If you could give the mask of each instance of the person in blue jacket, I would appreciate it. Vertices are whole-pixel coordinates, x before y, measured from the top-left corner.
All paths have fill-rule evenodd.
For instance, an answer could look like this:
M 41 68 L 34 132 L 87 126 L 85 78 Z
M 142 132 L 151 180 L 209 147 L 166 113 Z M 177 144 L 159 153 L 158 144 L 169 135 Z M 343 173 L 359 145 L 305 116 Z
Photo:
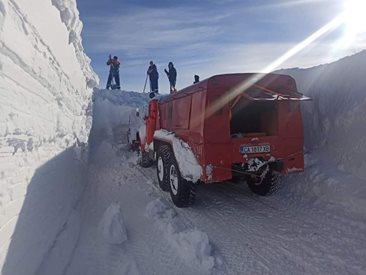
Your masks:
M 109 60 L 107 61 L 107 65 L 111 67 L 110 68 L 106 89 L 114 88 L 116 89 L 120 89 L 120 81 L 119 72 L 120 62 L 117 56 L 114 56 L 112 60 L 111 55 L 109 55 Z M 112 83 L 113 78 L 114 78 L 116 85 L 115 83 L 115 87 L 112 87 L 111 83 Z
M 156 65 L 152 62 L 154 61 L 150 61 L 150 65 L 148 68 L 147 73 L 149 77 L 150 83 L 150 92 L 154 93 L 158 93 L 158 80 L 159 76 Z
M 176 91 L 175 85 L 176 85 L 177 72 L 176 71 L 172 62 L 169 62 L 168 67 L 168 72 L 165 68 L 164 70 L 168 77 L 170 85 L 170 93 L 172 93 Z

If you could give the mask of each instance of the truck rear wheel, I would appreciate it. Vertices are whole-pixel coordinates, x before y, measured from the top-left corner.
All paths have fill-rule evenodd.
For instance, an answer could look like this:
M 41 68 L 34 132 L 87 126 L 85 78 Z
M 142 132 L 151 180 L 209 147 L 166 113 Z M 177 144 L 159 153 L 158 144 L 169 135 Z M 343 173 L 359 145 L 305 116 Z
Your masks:
M 184 179 L 181 175 L 177 164 L 173 155 L 169 160 L 169 174 L 168 174 L 170 190 L 171 197 L 173 202 L 177 207 L 182 208 L 187 207 L 193 204 L 195 199 L 195 187 L 192 182 Z
M 168 167 L 168 161 L 170 157 L 170 151 L 168 146 L 167 145 L 164 145 L 160 146 L 157 152 L 157 175 L 159 187 L 164 191 L 168 191 L 169 189 Z
M 263 196 L 269 195 L 276 191 L 278 189 L 279 183 L 279 176 L 280 174 L 271 170 L 269 170 L 266 174 L 263 179 L 256 177 L 251 177 L 246 180 L 250 190 L 256 194 Z

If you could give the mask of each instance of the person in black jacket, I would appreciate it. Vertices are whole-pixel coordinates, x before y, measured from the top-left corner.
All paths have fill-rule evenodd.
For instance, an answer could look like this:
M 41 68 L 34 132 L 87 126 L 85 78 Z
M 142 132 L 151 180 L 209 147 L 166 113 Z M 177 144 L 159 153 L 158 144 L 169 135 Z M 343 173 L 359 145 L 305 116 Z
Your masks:
M 168 77 L 170 84 L 170 93 L 175 92 L 176 90 L 175 86 L 176 84 L 177 73 L 172 62 L 169 62 L 168 67 L 169 71 L 168 72 L 165 68 L 164 70 Z
M 193 84 L 195 84 L 199 82 L 200 82 L 199 77 L 198 75 L 194 75 L 194 80 Z
M 154 61 L 150 61 L 150 65 L 147 71 L 148 76 L 149 74 L 150 84 L 150 88 L 151 92 L 156 93 L 158 93 L 158 80 L 159 76 L 156 65 L 152 62 Z

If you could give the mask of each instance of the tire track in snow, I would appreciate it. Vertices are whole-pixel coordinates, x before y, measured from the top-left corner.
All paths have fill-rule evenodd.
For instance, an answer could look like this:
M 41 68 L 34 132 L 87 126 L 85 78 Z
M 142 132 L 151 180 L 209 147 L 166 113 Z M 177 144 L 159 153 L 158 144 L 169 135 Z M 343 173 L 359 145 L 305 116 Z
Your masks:
M 178 213 L 179 221 L 180 224 L 186 224 L 182 227 L 181 225 L 181 233 L 188 229 L 197 229 L 206 234 L 206 231 L 201 231 L 195 222 L 186 215 L 186 212 L 189 208 L 180 209 L 175 207 L 170 198 L 169 192 L 165 192 L 160 189 L 155 178 L 156 178 L 155 171 L 153 174 L 151 169 L 144 169 L 137 165 L 136 164 L 135 169 L 137 170 L 145 177 L 147 184 L 153 188 L 155 193 L 161 197 L 166 205 L 169 205 L 169 207 Z M 211 255 L 214 257 L 215 262 L 214 267 L 211 274 L 227 274 L 227 268 L 225 263 L 222 258 L 220 251 L 210 239 L 210 244 L 213 251 Z
M 103 184 L 104 180 L 103 173 L 108 172 L 104 169 L 99 169 L 95 165 L 91 165 L 89 169 L 89 181 L 87 189 L 85 193 L 84 199 L 81 204 L 81 225 L 80 236 L 74 252 L 73 258 L 65 274 L 88 274 L 92 275 L 107 274 L 139 274 L 135 260 L 128 254 L 123 249 L 121 245 L 112 245 L 105 242 L 100 230 L 100 222 L 108 204 L 104 201 L 105 192 Z
M 164 273 L 175 274 L 200 274 L 195 266 L 188 266 L 187 264 L 164 237 L 164 233 L 161 229 L 151 225 L 151 221 L 149 217 L 147 221 L 150 225 L 149 230 L 151 234 L 146 234 L 144 226 L 134 227 L 135 235 L 142 239 L 143 243 L 139 246 L 136 245 L 137 241 L 136 239 L 130 243 L 130 247 L 134 253 L 136 259 L 146 259 L 138 264 L 143 265 L 150 261 L 146 254 L 147 246 L 154 256 L 154 260 L 148 264 L 149 268 L 153 270 L 156 269 L 156 274 L 160 274 L 163 267 Z M 136 164 L 131 162 L 127 164 L 129 169 L 125 169 L 123 175 L 128 177 L 127 178 L 126 182 L 133 185 L 136 190 L 141 193 L 141 191 L 151 199 L 155 193 L 152 189 L 145 190 L 147 186 L 154 187 L 150 185 L 146 185 L 144 181 L 148 182 L 152 181 L 143 174 L 137 174 L 135 168 Z M 145 213 L 146 207 L 143 208 L 145 217 Z M 158 239 L 155 237 L 158 236 Z
M 150 202 L 154 193 L 148 188 L 146 184 L 140 185 L 139 182 L 144 182 L 145 178 L 133 168 L 133 163 L 126 157 L 127 151 L 121 156 L 115 156 L 115 150 L 108 145 L 106 149 L 95 153 L 100 157 L 91 169 L 89 187 L 83 203 L 83 216 L 80 240 L 75 251 L 74 258 L 66 274 L 176 274 L 200 274 L 199 269 L 193 266 L 187 265 L 163 237 L 161 231 L 153 225 L 150 219 L 145 216 L 146 205 Z M 127 240 L 120 245 L 107 244 L 101 237 L 98 228 L 104 212 L 111 202 L 119 204 L 127 232 Z
M 218 246 L 230 273 L 254 272 L 282 274 L 285 269 L 290 272 L 321 273 L 332 271 L 336 273 L 342 270 L 346 273 L 349 269 L 358 274 L 364 267 L 362 258 L 366 256 L 362 247 L 366 242 L 365 238 L 361 232 L 366 230 L 365 225 L 362 221 L 350 220 L 347 216 L 330 209 L 324 209 L 312 201 L 299 203 L 292 208 L 293 201 L 290 201 L 290 207 L 286 199 L 281 205 L 281 197 L 256 198 L 237 187 L 229 186 L 207 186 L 198 189 L 198 199 L 193 208 L 183 209 L 176 209 L 180 216 L 191 224 L 197 226 L 207 232 L 214 245 Z M 353 246 L 348 253 L 356 255 L 352 260 L 344 260 L 341 251 L 347 244 Z M 160 191 L 155 183 L 154 187 L 166 200 L 170 201 L 169 195 Z M 156 177 L 150 168 L 147 177 Z M 275 202 L 278 207 L 272 207 L 267 203 Z M 137 169 L 141 172 L 141 168 Z
M 242 244 L 238 244 L 238 240 L 232 240 L 227 236 L 231 234 L 227 230 L 227 225 L 231 226 L 242 225 L 234 221 L 227 222 L 227 218 L 224 217 L 232 216 L 232 209 L 228 212 L 222 211 L 222 206 L 226 204 L 222 197 L 208 197 L 202 194 L 198 191 L 197 195 L 200 201 L 196 201 L 196 204 L 191 208 L 180 209 L 175 207 L 171 201 L 169 193 L 161 191 L 158 186 L 156 180 L 154 184 L 150 179 L 150 185 L 154 188 L 156 192 L 160 194 L 171 207 L 175 209 L 181 217 L 191 228 L 196 227 L 203 228 L 204 231 L 209 234 L 210 239 L 213 243 L 214 249 L 219 256 L 224 258 L 222 269 L 229 274 L 234 273 L 243 272 L 246 266 L 252 272 L 256 270 L 261 273 L 270 270 L 266 263 L 268 261 L 258 261 L 258 264 L 263 268 L 252 267 L 251 263 L 243 262 L 242 258 L 243 258 Z M 221 205 L 221 211 L 216 211 L 202 212 L 200 204 L 206 204 L 205 207 L 213 209 L 209 206 L 213 204 L 217 207 Z M 146 172 L 141 168 L 137 166 L 136 168 L 148 179 L 156 176 L 150 169 L 150 173 Z M 253 254 L 258 255 L 252 247 L 248 244 L 244 245 L 250 250 L 248 254 Z M 249 233 L 245 231 L 242 231 L 243 237 Z M 201 225 L 206 225 L 204 226 L 198 226 L 197 220 L 199 220 Z M 195 208 L 200 208 L 197 212 Z M 210 204 L 206 202 L 210 200 Z
M 320 209 L 315 206 L 302 209 L 301 207 L 294 209 L 294 212 L 290 209 L 284 212 L 280 211 L 274 211 L 269 208 L 265 219 L 261 218 L 265 212 L 261 210 L 260 205 L 254 205 L 258 210 L 257 212 L 247 211 L 241 207 L 237 201 L 229 201 L 228 204 L 233 204 L 237 212 L 231 217 L 233 221 L 243 221 L 248 220 L 244 223 L 235 223 L 235 227 L 242 228 L 252 233 L 253 240 L 248 238 L 248 242 L 252 247 L 256 247 L 262 250 L 261 255 L 267 255 L 266 259 L 271 259 L 270 263 L 281 263 L 281 255 L 284 256 L 283 250 L 288 250 L 287 257 L 282 262 L 288 262 L 283 265 L 283 270 L 287 270 L 286 266 L 296 266 L 293 271 L 300 270 L 304 270 L 304 272 L 311 272 L 312 267 L 307 266 L 305 259 L 307 259 L 311 262 L 320 258 L 324 258 L 324 255 L 331 254 L 332 249 L 342 246 L 337 239 L 342 237 L 334 233 L 333 225 L 346 235 L 349 235 L 349 220 L 336 212 L 332 212 Z M 353 233 L 344 241 L 344 245 L 352 243 L 354 247 L 362 247 L 355 242 L 355 237 L 363 235 L 361 233 L 365 228 L 364 224 L 359 223 L 353 227 Z M 327 256 L 329 263 L 333 262 L 334 266 L 332 267 L 336 272 L 340 267 L 344 269 L 343 259 L 340 255 L 336 261 L 336 257 L 331 255 Z M 271 267 L 272 271 L 276 271 L 281 274 L 281 269 Z M 259 219 L 246 219 L 253 215 L 257 215 Z M 361 262 L 362 254 L 358 254 L 359 265 Z M 220 192 L 214 195 L 221 196 L 223 190 L 219 189 Z M 324 272 L 327 270 L 318 270 L 314 268 L 317 272 Z M 282 247 L 282 252 L 278 251 L 278 247 Z M 243 197 L 245 203 L 248 200 Z M 343 219 L 345 223 L 339 221 Z

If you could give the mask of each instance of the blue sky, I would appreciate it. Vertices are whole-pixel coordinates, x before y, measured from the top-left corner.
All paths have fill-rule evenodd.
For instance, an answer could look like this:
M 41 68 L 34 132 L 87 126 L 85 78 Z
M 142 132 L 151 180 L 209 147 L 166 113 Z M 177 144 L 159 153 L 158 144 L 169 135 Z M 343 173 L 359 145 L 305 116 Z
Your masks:
M 166 0 L 145 1 L 139 0 L 132 1 L 116 0 L 76 0 L 84 26 L 82 34 L 85 51 L 92 60 L 92 66 L 101 79 L 100 87 L 104 87 L 109 70 L 105 63 L 109 53 L 119 56 L 122 63 L 120 71 L 122 89 L 137 91 L 143 90 L 149 60 L 153 60 L 157 65 L 160 76 L 159 83 L 161 93 L 169 93 L 168 81 L 164 71 L 169 61 L 174 63 L 178 73 L 177 88 L 183 88 L 192 83 L 194 74 L 198 74 L 203 79 L 215 74 L 235 72 L 255 72 L 261 70 L 295 45 L 332 20 L 345 9 L 345 1 L 355 0 L 290 0 L 286 1 L 272 0 L 190 0 L 186 1 Z M 328 33 L 282 64 L 277 68 L 298 67 L 307 67 L 333 61 L 366 48 L 365 32 L 349 45 L 342 44 L 347 31 L 345 24 Z

